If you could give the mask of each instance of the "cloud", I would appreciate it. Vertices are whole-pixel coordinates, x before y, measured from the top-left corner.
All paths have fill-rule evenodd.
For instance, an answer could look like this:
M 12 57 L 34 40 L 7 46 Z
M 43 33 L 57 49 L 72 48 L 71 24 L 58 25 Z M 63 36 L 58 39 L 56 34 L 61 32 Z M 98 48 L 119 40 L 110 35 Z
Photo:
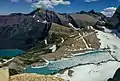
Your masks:
M 54 8 L 54 6 L 56 6 L 60 4 L 65 5 L 70 5 L 70 1 L 58 0 L 39 0 L 35 3 L 33 3 L 32 7 L 37 8 Z
M 12 2 L 18 2 L 20 0 L 9 0 Z
M 84 1 L 89 3 L 90 2 L 100 1 L 98 0 L 84 0 Z M 116 1 L 120 1 L 120 0 L 116 0 Z
M 115 7 L 108 7 L 110 8 L 106 8 L 100 13 L 102 13 L 106 16 L 108 17 L 112 17 L 114 14 L 117 8 Z
M 85 2 L 89 2 L 88 3 L 90 2 L 94 2 L 99 0 L 85 0 Z
M 31 3 L 34 1 L 32 0 L 25 0 L 26 2 Z

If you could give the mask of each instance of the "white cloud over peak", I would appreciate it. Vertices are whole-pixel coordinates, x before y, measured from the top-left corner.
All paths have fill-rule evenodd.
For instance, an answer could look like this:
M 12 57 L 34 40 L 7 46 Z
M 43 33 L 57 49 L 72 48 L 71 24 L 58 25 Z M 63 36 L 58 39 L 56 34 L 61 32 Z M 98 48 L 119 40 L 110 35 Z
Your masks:
M 39 8 L 54 8 L 54 6 L 56 6 L 60 4 L 65 5 L 70 5 L 70 1 L 58 0 L 39 0 L 35 3 L 33 3 L 32 7 Z
M 54 8 L 56 6 L 61 4 L 62 5 L 70 5 L 70 1 L 65 1 L 67 0 L 63 1 L 65 0 L 24 0 L 25 2 L 33 4 L 32 5 L 32 7 L 37 8 L 43 8 L 47 9 L 48 8 Z M 18 2 L 22 0 L 20 0 L 9 0 L 12 2 Z
M 107 17 L 112 17 L 114 14 L 117 8 L 115 7 L 108 7 L 110 8 L 106 8 L 100 13 L 102 13 Z

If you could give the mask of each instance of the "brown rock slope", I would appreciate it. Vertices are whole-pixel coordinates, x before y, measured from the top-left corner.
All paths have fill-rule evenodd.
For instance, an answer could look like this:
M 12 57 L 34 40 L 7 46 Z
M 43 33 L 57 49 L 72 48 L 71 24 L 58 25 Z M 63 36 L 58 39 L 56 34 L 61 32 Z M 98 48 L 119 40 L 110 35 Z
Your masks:
M 19 75 L 15 75 L 10 77 L 10 81 L 66 81 L 60 78 L 55 77 L 51 75 L 46 75 L 48 76 L 43 75 L 33 74 L 17 74 Z

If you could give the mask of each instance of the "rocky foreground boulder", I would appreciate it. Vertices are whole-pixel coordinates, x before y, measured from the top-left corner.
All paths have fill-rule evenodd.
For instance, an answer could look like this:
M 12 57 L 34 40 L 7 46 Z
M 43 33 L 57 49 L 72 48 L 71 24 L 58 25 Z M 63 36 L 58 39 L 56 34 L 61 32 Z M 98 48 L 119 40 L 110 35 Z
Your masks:
M 54 76 L 50 75 L 45 75 L 31 74 L 17 74 L 19 75 L 15 75 L 10 77 L 10 81 L 66 81 L 64 79 L 58 78 Z
M 0 68 L 0 81 L 65 81 L 65 80 L 51 75 L 41 75 L 33 73 L 34 74 L 30 73 L 19 74 L 11 76 L 10 77 L 9 70 L 7 67 L 3 67 L 5 68 Z
M 6 67 L 2 68 L 0 68 L 0 81 L 9 81 L 9 69 Z

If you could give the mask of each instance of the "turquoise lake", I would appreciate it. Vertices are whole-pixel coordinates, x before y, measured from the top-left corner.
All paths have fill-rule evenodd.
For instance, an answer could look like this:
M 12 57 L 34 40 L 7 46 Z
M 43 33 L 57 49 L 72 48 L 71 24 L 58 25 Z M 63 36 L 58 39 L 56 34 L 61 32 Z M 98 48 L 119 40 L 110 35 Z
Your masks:
M 13 57 L 19 55 L 21 55 L 25 52 L 23 50 L 15 49 L 1 49 L 0 52 L 0 57 Z
M 34 68 L 33 68 L 30 66 L 28 66 L 25 70 L 25 72 L 30 73 L 35 73 L 48 75 L 49 74 L 57 73 L 61 70 L 67 68 L 78 65 L 79 64 L 91 62 L 93 61 L 92 58 L 98 57 L 99 57 L 99 55 L 107 53 L 104 51 L 96 51 L 94 52 L 86 53 L 82 55 L 73 56 L 72 58 L 69 58 L 65 60 L 51 61 L 50 62 L 47 66 L 39 68 L 40 67 Z M 86 57 L 89 57 L 91 59 L 86 59 Z M 100 59 L 96 58 L 96 61 L 100 61 L 98 60 Z
M 48 65 L 41 67 L 41 66 L 36 68 L 32 68 L 30 65 L 28 66 L 27 67 L 25 70 L 26 73 L 35 73 L 48 75 L 49 74 L 57 73 L 61 70 L 67 68 L 75 66 L 79 64 L 97 61 L 101 61 L 97 58 L 101 58 L 101 54 L 103 59 L 104 57 L 106 58 L 109 56 L 105 55 L 108 53 L 104 51 L 92 51 L 92 52 L 81 54 L 79 56 L 79 52 L 78 55 L 74 56 L 71 58 L 63 59 L 65 60 L 50 61 Z M 13 57 L 15 56 L 24 54 L 24 51 L 23 50 L 15 49 L 6 49 L 4 50 L 0 50 L 0 57 Z M 89 60 L 88 58 L 89 56 Z M 94 61 L 93 59 L 94 57 Z

